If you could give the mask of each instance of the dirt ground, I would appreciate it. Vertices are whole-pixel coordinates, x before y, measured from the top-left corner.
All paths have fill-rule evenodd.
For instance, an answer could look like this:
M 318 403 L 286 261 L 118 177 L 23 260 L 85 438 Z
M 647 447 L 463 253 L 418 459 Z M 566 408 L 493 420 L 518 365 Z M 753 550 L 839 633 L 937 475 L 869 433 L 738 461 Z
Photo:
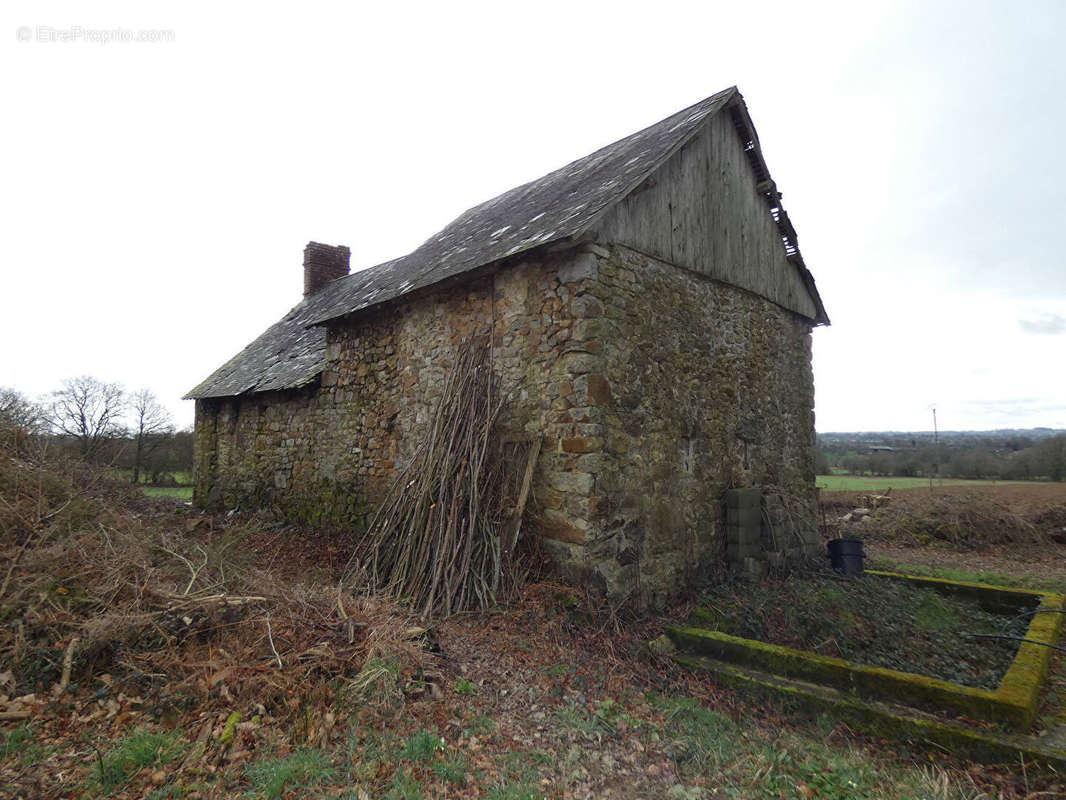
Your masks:
M 1066 788 L 1054 778 L 967 763 L 937 752 L 861 736 L 827 717 L 810 718 L 717 686 L 647 649 L 667 624 L 686 619 L 692 606 L 684 603 L 657 617 L 627 615 L 585 596 L 581 588 L 536 579 L 493 613 L 466 614 L 430 626 L 390 601 L 337 590 L 351 547 L 347 535 L 305 532 L 268 517 L 206 515 L 167 500 L 148 500 L 82 479 L 56 475 L 34 482 L 0 471 L 6 569 L 0 712 L 0 798 L 283 798 L 310 797 L 379 798 L 486 797 L 495 800 L 549 798 L 932 798 L 936 800 L 1066 796 Z M 1064 575 L 1061 548 L 956 553 L 875 543 L 870 552 L 903 561 L 1058 578 Z M 94 636 L 108 646 L 84 650 Z M 80 654 L 66 670 L 64 653 Z
M 1066 593 L 1066 545 L 1054 543 L 1026 546 L 994 546 L 974 551 L 962 551 L 945 548 L 902 546 L 883 541 L 868 541 L 863 548 L 869 557 L 890 559 L 901 564 L 910 564 L 948 570 L 956 570 L 973 573 L 1000 573 L 1009 575 L 1023 582 L 1036 578 L 1042 585 L 1049 584 L 1048 589 L 1059 587 Z

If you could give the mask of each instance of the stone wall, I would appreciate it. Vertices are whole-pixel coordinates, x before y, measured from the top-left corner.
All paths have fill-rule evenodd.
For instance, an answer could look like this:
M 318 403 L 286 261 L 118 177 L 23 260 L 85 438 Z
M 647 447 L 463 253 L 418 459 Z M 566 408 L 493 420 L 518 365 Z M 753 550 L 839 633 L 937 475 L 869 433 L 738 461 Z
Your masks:
M 588 403 L 582 378 L 587 345 L 580 324 L 596 257 L 587 253 L 573 253 L 553 259 L 520 263 L 440 291 L 411 298 L 329 326 L 327 341 L 327 366 L 318 385 L 296 390 L 196 402 L 196 502 L 215 508 L 278 506 L 293 517 L 316 523 L 334 521 L 362 527 L 376 502 L 419 443 L 460 341 L 491 332 L 493 368 L 509 401 L 500 422 L 505 433 L 542 435 L 542 447 L 533 490 L 548 506 L 548 535 L 573 538 L 589 527 L 586 478 L 558 443 L 580 437 L 584 430 L 571 409 Z
M 758 296 L 616 245 L 602 252 L 582 327 L 605 343 L 602 357 L 582 379 L 592 404 L 579 440 L 563 446 L 584 453 L 581 470 L 589 476 L 589 505 L 596 510 L 583 542 L 554 547 L 557 560 L 593 564 L 611 596 L 656 605 L 681 591 L 700 566 L 725 564 L 724 491 L 735 486 L 757 487 L 790 498 L 790 506 L 814 526 L 813 395 L 809 321 Z
M 541 435 L 542 447 L 527 515 L 561 572 L 621 600 L 656 605 L 680 591 L 701 564 L 724 564 L 724 492 L 733 486 L 773 487 L 813 510 L 813 395 L 808 321 L 759 297 L 621 247 L 590 246 L 550 259 L 523 262 L 335 323 L 328 329 L 327 366 L 318 385 L 296 390 L 197 403 L 196 501 L 215 507 L 277 505 L 295 518 L 359 526 L 419 442 L 460 341 L 491 331 L 493 368 L 508 399 L 501 425 L 507 433 Z

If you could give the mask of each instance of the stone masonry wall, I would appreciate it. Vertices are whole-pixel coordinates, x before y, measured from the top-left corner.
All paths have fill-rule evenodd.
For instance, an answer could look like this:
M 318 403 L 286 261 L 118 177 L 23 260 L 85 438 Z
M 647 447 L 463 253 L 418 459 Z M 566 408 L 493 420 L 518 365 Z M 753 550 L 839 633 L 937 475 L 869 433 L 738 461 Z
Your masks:
M 553 260 L 521 263 L 451 288 L 404 301 L 334 325 L 328 330 L 327 365 L 318 387 L 196 403 L 196 501 L 202 506 L 223 507 L 276 505 L 295 518 L 320 523 L 333 521 L 360 527 L 397 472 L 411 456 L 426 427 L 459 343 L 475 334 L 492 333 L 492 362 L 501 388 L 510 398 L 500 423 L 507 432 L 543 436 L 530 513 L 548 537 L 576 540 L 589 525 L 589 475 L 580 471 L 582 454 L 563 451 L 561 444 L 587 434 L 582 409 L 588 405 L 586 381 L 590 347 L 602 352 L 602 343 L 588 343 L 581 322 L 595 257 L 587 253 L 572 253 Z
M 588 452 L 586 468 L 594 477 L 589 503 L 597 509 L 583 543 L 555 556 L 594 564 L 610 595 L 656 606 L 681 591 L 700 566 L 724 564 L 725 490 L 745 485 L 790 498 L 790 505 L 814 525 L 813 396 L 809 322 L 757 296 L 619 246 L 603 250 L 594 287 L 595 313 L 587 313 L 582 326 L 607 344 L 599 370 L 584 377 L 596 414 L 589 414 L 586 439 L 566 446 Z
M 327 365 L 318 387 L 196 403 L 196 501 L 218 507 L 277 505 L 294 517 L 317 523 L 336 521 L 358 528 L 419 442 L 460 341 L 491 330 L 493 368 L 508 399 L 501 422 L 506 431 L 543 437 L 527 517 L 561 572 L 619 600 L 656 605 L 679 592 L 702 563 L 724 564 L 724 492 L 735 485 L 774 489 L 813 511 L 813 402 L 808 322 L 759 297 L 624 248 L 590 245 L 550 260 L 528 261 L 334 324 L 328 330 Z

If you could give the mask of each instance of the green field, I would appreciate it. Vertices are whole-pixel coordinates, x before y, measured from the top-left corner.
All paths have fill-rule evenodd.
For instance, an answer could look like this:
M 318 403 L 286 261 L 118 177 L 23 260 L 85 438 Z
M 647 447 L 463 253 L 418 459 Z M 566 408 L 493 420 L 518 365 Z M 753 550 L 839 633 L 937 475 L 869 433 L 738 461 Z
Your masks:
M 816 479 L 816 486 L 827 491 L 864 491 L 875 492 L 893 489 L 928 487 L 930 483 L 929 478 L 909 477 L 877 477 L 842 475 L 819 475 Z M 1035 483 L 1031 481 L 1006 481 L 955 479 L 943 479 L 935 482 L 935 485 L 952 486 L 973 486 Z
M 179 471 L 165 473 L 179 485 L 191 485 L 193 478 L 191 471 Z M 129 481 L 132 480 L 132 470 L 123 469 L 115 471 L 120 479 Z M 146 471 L 142 471 L 139 482 L 142 484 L 150 485 L 150 474 Z
M 193 493 L 193 487 L 189 486 L 171 487 L 160 487 L 142 486 L 142 490 L 147 496 L 154 497 L 169 497 L 184 500 L 191 500 Z

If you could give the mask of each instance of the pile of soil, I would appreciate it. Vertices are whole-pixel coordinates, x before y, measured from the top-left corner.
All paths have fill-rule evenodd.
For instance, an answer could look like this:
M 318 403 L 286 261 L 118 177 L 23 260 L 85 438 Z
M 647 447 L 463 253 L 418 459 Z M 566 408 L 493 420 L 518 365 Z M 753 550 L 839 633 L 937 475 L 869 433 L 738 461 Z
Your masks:
M 1066 483 L 1058 484 L 1019 484 L 973 487 L 961 486 L 894 490 L 878 504 L 871 506 L 869 495 L 857 492 L 822 492 L 821 499 L 827 535 L 856 537 L 871 540 L 889 541 L 908 546 L 938 545 L 958 550 L 973 550 L 999 545 L 1021 545 L 1054 544 L 1066 537 L 1063 532 L 1066 525 Z M 846 520 L 848 513 L 858 508 L 870 509 L 869 515 L 854 515 Z
M 1032 616 L 1026 612 L 1013 616 L 990 613 L 970 599 L 945 596 L 924 587 L 872 575 L 850 578 L 822 571 L 762 583 L 730 581 L 709 587 L 703 596 L 697 618 L 705 625 L 729 634 L 841 658 L 858 663 L 920 674 L 967 686 L 995 690 L 1017 652 L 1017 641 L 969 638 L 964 633 L 1024 636 Z

